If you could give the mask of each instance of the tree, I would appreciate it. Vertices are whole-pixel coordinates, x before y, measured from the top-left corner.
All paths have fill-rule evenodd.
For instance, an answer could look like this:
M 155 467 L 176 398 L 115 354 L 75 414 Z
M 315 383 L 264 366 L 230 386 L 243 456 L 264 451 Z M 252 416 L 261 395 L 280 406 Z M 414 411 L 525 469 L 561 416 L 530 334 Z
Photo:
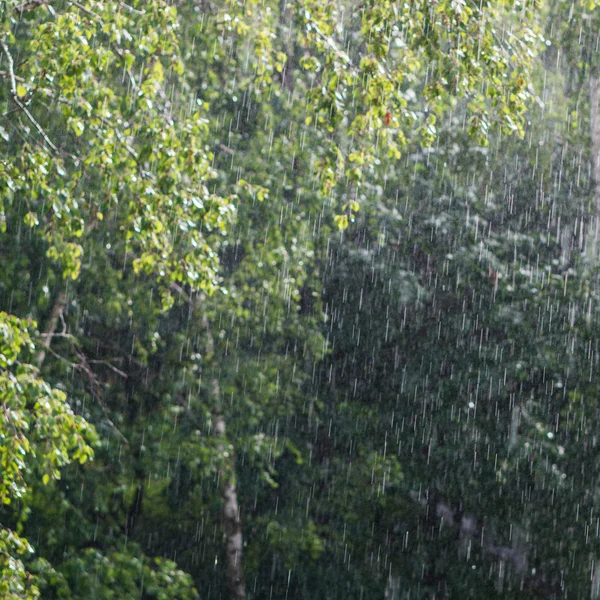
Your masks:
M 2 9 L 3 98 L 7 106 L 0 132 L 6 143 L 0 171 L 7 184 L 2 200 L 3 246 L 10 266 L 0 277 L 1 299 L 11 313 L 45 322 L 38 361 L 47 380 L 67 391 L 73 407 L 95 426 L 101 440 L 91 469 L 66 468 L 60 484 L 32 485 L 31 512 L 23 531 L 37 534 L 45 561 L 35 568 L 44 596 L 111 597 L 118 585 L 121 594 L 193 598 L 191 576 L 197 589 L 228 589 L 230 598 L 245 598 L 244 578 L 259 595 L 285 584 L 288 597 L 331 597 L 342 581 L 347 594 L 383 590 L 390 571 L 387 561 L 382 578 L 372 578 L 376 539 L 366 530 L 365 521 L 391 528 L 396 515 L 415 510 L 414 502 L 399 502 L 386 490 L 403 485 L 399 460 L 379 447 L 387 416 L 336 390 L 328 397 L 319 373 L 338 371 L 328 270 L 334 258 L 331 231 L 351 224 L 361 202 L 371 219 L 370 194 L 411 139 L 410 130 L 418 123 L 418 143 L 432 144 L 445 117 L 460 108 L 483 143 L 492 113 L 506 130 L 519 131 L 529 91 L 525 83 L 538 44 L 533 3 L 414 3 L 404 9 L 390 3 L 213 3 L 180 3 L 180 14 L 160 0 L 149 2 L 8 2 Z M 372 561 L 350 578 L 335 568 L 348 547 L 342 520 L 369 549 Z M 394 283 L 394 299 L 405 303 L 424 289 L 422 267 L 401 273 Z M 376 420 L 364 443 L 352 451 L 354 471 L 348 467 L 345 448 L 367 416 Z M 331 443 L 332 417 L 341 424 Z M 331 349 L 336 360 L 320 362 Z M 337 387 L 346 386 L 344 366 Z M 332 482 L 347 478 L 345 489 Z

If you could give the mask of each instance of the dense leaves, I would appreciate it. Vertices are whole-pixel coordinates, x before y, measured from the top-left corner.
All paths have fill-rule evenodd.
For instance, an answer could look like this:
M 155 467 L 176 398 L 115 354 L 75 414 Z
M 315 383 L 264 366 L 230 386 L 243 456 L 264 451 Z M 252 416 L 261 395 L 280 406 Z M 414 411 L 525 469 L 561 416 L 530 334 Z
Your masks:
M 0 6 L 0 349 L 0 596 L 10 598 L 255 599 L 600 597 L 597 503 L 598 280 L 596 270 L 600 140 L 594 2 L 481 1 L 346 1 L 36 1 L 8 1 Z
M 52 388 L 39 377 L 37 368 L 20 360 L 22 354 L 35 348 L 29 333 L 32 325 L 0 312 L 0 398 L 3 416 L 0 431 L 0 462 L 2 469 L 0 492 L 2 523 L 0 543 L 0 590 L 6 598 L 38 597 L 35 581 L 25 571 L 21 556 L 33 552 L 29 542 L 18 534 L 28 513 L 28 480 L 41 480 L 44 485 L 60 477 L 61 468 L 73 461 L 83 464 L 94 455 L 91 445 L 96 439 L 93 428 L 79 416 L 74 415 L 62 391 Z

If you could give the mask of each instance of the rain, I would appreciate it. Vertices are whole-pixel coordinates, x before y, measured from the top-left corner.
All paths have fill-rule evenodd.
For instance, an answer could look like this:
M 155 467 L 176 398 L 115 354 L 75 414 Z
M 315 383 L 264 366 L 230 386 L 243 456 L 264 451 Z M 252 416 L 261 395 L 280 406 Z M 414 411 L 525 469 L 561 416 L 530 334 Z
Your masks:
M 0 597 L 10 600 L 327 600 L 600 599 L 600 4 L 591 0 L 8 0 L 0 5 Z

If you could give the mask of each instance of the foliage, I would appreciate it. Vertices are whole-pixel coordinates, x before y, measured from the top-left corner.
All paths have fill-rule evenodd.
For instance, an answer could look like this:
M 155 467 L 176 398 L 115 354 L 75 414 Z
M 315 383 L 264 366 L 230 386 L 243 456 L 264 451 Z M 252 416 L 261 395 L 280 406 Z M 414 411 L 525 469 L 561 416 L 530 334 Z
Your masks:
M 485 2 L 257 2 L 61 1 L 20 3 L 12 0 L 1 5 L 0 119 L 0 245 L 3 261 L 0 284 L 0 385 L 3 398 L 0 564 L 0 593 L 9 598 L 164 598 L 231 597 L 231 525 L 224 485 L 235 493 L 243 541 L 242 563 L 248 598 L 431 598 L 588 597 L 595 555 L 597 342 L 597 276 L 581 252 L 593 186 L 585 111 L 569 94 L 596 59 L 578 51 L 574 36 L 594 7 L 576 3 Z M 567 73 L 559 62 L 559 50 L 568 54 Z M 549 16 L 556 22 L 544 33 L 541 26 Z
M 67 403 L 64 392 L 52 388 L 39 377 L 37 368 L 20 360 L 23 354 L 34 351 L 35 347 L 30 332 L 35 325 L 0 312 L 0 400 L 2 404 L 3 417 L 0 432 L 0 463 L 2 467 L 2 478 L 0 485 L 2 524 L 0 543 L 0 590 L 5 598 L 35 598 L 39 595 L 35 583 L 26 571 L 21 556 L 34 552 L 29 542 L 18 534 L 28 513 L 27 504 L 28 480 L 41 481 L 45 484 L 60 478 L 60 469 L 72 461 L 82 464 L 93 456 L 92 446 L 96 439 L 94 429 L 79 416 L 75 415 Z M 14 522 L 17 532 L 7 527 Z
M 163 284 L 163 294 L 168 304 L 168 283 L 176 281 L 210 289 L 215 283 L 215 246 L 232 210 L 230 202 L 209 192 L 208 184 L 214 175 L 210 163 L 212 157 L 206 143 L 206 106 L 180 104 L 165 91 L 169 89 L 187 90 L 177 37 L 176 11 L 162 1 L 130 6 L 119 2 L 60 3 L 56 6 L 42 3 L 29 14 L 4 3 L 2 47 L 8 70 L 3 98 L 13 106 L 4 117 L 8 124 L 2 128 L 5 146 L 0 172 L 5 184 L 0 212 L 6 230 L 6 204 L 18 206 L 23 221 L 47 241 L 47 257 L 61 265 L 63 277 L 76 279 L 80 271 L 87 238 L 94 229 L 123 260 L 132 259 L 135 271 L 153 276 Z M 15 65 L 14 53 L 18 52 L 26 58 Z

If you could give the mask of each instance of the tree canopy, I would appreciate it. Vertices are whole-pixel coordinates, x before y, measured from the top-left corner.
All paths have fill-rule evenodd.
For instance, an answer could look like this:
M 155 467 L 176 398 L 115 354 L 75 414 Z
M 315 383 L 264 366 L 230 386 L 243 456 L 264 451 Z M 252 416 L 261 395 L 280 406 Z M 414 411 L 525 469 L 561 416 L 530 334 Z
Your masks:
M 0 596 L 12 599 L 285 599 L 600 598 L 598 507 L 598 245 L 600 132 L 596 29 L 600 8 L 586 0 L 411 0 L 297 0 L 129 0 L 6 0 L 0 4 L 0 459 Z

